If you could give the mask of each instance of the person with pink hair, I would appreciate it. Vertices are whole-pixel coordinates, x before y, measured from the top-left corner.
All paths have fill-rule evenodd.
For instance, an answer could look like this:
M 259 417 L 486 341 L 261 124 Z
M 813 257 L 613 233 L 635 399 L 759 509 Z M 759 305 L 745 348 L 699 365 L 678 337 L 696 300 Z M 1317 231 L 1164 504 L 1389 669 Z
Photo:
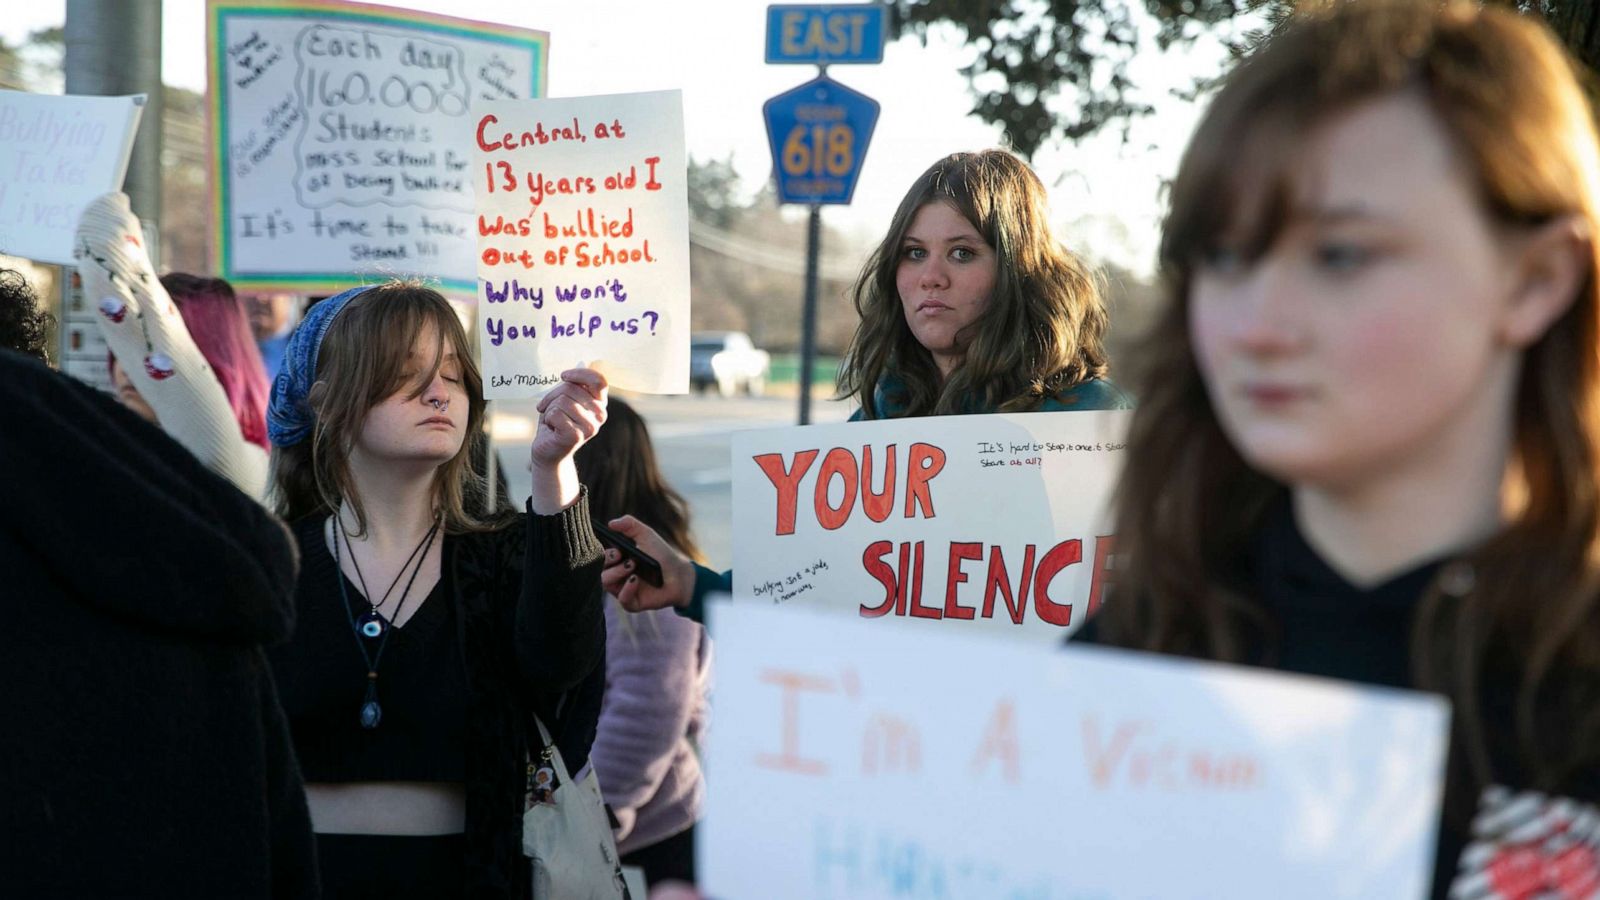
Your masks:
M 259 353 L 232 287 L 225 280 L 176 273 L 157 280 L 142 241 L 142 233 L 124 194 L 115 191 L 97 198 L 83 213 L 77 229 L 75 251 L 85 291 L 100 313 L 97 321 L 111 351 L 110 369 L 118 398 L 127 407 L 160 426 L 209 467 L 253 497 L 264 500 L 269 483 L 265 413 L 270 391 Z
M 270 386 L 260 354 L 244 313 L 243 305 L 227 280 L 173 271 L 160 277 L 159 281 L 176 304 L 188 331 L 222 385 L 245 440 L 263 447 L 268 447 L 265 415 L 270 396 Z

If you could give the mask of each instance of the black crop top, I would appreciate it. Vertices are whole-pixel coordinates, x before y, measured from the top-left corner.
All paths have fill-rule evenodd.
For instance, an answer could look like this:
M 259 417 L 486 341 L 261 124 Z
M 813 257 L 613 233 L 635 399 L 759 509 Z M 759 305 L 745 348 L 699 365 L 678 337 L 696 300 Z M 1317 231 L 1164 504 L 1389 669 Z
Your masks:
M 359 720 L 367 683 L 365 666 L 335 579 L 341 577 L 325 540 L 324 516 L 302 520 L 293 526 L 303 559 L 296 590 L 297 622 L 292 640 L 269 653 L 304 780 L 325 783 L 384 781 L 464 782 L 468 692 L 451 581 L 453 540 L 445 535 L 440 579 L 403 627 L 392 629 L 378 666 L 377 695 L 383 714 L 377 729 L 364 729 Z M 357 586 L 345 579 L 345 589 L 357 617 L 369 607 Z M 369 655 L 375 654 L 378 641 L 367 641 Z M 420 598 L 409 596 L 408 607 Z

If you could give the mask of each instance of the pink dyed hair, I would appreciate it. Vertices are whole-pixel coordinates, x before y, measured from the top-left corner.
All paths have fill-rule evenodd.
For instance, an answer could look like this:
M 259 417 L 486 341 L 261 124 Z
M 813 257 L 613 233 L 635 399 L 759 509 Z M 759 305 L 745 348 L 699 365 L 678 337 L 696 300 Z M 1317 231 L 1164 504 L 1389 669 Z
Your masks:
M 268 446 L 265 417 L 270 389 L 259 350 L 232 286 L 225 280 L 175 272 L 162 276 L 160 280 L 173 299 L 191 335 L 222 385 L 246 440 L 264 447 Z

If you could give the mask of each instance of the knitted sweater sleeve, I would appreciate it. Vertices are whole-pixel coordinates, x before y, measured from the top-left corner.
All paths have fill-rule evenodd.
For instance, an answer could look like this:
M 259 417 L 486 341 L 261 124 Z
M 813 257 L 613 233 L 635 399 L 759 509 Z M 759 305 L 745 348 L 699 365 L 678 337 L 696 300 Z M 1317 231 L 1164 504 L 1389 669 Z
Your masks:
M 604 660 L 605 624 L 601 601 L 600 571 L 603 565 L 603 553 L 590 524 L 587 491 L 566 509 L 549 516 L 537 515 L 528 504 L 526 545 L 514 627 L 518 666 L 528 685 L 536 691 L 550 695 L 562 693 L 580 684 Z
M 210 468 L 256 499 L 265 498 L 269 460 L 265 449 L 245 440 L 223 389 L 189 333 L 173 301 L 157 279 L 143 244 L 142 232 L 125 195 L 115 191 L 97 198 L 83 213 L 76 233 L 75 252 L 86 296 L 98 306 L 97 323 L 114 356 L 157 417 L 163 429 Z

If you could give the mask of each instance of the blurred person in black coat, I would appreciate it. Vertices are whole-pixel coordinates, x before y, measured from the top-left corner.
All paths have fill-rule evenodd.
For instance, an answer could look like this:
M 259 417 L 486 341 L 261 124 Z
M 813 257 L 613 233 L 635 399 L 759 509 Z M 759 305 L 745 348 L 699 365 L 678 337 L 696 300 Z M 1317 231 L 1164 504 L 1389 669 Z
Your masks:
M 0 893 L 21 897 L 314 897 L 318 889 L 304 788 L 262 648 L 286 640 L 293 627 L 292 591 L 298 563 L 284 525 L 161 432 L 102 393 L 16 353 L 0 349 L 0 473 L 0 684 Z

